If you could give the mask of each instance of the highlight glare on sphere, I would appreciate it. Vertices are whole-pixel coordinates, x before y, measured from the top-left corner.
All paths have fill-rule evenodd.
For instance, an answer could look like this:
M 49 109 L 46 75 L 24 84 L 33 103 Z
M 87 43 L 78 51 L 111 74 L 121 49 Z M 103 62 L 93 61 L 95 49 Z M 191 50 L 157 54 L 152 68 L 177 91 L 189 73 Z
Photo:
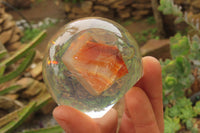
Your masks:
M 143 72 L 140 53 L 136 42 L 127 31 L 127 30 L 115 22 L 104 18 L 94 17 L 85 18 L 70 22 L 63 27 L 49 42 L 47 52 L 44 58 L 43 65 L 43 74 L 45 82 L 52 96 L 59 105 L 66 105 L 71 106 L 85 113 L 93 118 L 97 118 L 101 117 L 112 108 L 112 107 L 141 77 Z

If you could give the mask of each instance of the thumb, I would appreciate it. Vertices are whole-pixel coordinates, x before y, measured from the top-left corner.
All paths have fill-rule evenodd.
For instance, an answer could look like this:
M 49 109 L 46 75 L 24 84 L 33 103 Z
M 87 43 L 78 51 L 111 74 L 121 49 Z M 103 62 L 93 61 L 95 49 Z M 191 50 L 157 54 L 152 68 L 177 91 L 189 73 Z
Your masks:
M 61 127 L 66 131 L 64 132 L 71 133 L 100 133 L 100 129 L 94 121 L 93 119 L 81 112 L 71 107 L 63 105 L 56 107 L 53 112 L 53 115 L 56 120 Z

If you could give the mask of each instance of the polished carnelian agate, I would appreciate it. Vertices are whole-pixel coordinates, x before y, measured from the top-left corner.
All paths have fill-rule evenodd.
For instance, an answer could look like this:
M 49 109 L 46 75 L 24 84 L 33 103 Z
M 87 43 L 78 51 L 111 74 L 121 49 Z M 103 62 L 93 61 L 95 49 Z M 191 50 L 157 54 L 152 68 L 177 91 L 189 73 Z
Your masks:
M 85 32 L 87 33 L 84 33 L 71 43 L 70 47 L 68 49 L 64 54 L 62 58 L 63 63 L 64 63 L 67 68 L 77 79 L 81 84 L 90 94 L 95 95 L 99 95 L 110 87 L 115 81 L 123 76 L 128 73 L 128 70 L 124 62 L 121 54 L 118 48 L 115 46 L 110 45 L 106 44 L 102 44 L 94 41 L 91 36 L 89 32 Z

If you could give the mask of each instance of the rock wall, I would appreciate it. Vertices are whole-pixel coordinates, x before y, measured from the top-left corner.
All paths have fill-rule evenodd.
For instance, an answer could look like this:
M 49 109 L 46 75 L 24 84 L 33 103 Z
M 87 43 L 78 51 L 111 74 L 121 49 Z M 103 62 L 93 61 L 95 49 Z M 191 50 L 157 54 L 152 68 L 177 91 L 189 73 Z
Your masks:
M 147 16 L 152 15 L 151 0 L 83 0 L 85 1 L 76 4 L 70 3 L 65 3 L 65 11 L 69 20 L 71 20 L 83 17 L 93 16 L 97 16 L 111 18 L 115 18 L 123 20 L 129 18 L 139 19 L 144 18 Z M 200 0 L 174 0 L 175 3 L 181 6 L 182 6 L 183 11 L 192 12 L 195 14 L 200 13 Z
M 5 8 L 1 5 L 0 6 L 0 42 L 5 45 L 5 47 L 11 48 L 11 50 L 13 50 L 17 49 L 19 45 L 19 41 L 22 36 L 22 34 L 21 30 L 18 29 L 16 25 L 14 19 L 13 21 L 13 17 L 9 14 L 5 12 Z
M 68 3 L 65 4 L 65 11 L 67 15 L 68 19 L 75 19 L 83 17 L 92 16 L 97 16 L 110 18 L 114 18 L 125 19 L 130 18 L 139 19 L 148 15 L 152 15 L 151 2 L 150 0 L 87 0 L 89 1 L 85 0 L 84 1 L 76 4 Z
M 200 0 L 174 0 L 175 3 L 181 6 L 183 11 L 191 12 L 195 14 L 199 14 L 200 12 Z

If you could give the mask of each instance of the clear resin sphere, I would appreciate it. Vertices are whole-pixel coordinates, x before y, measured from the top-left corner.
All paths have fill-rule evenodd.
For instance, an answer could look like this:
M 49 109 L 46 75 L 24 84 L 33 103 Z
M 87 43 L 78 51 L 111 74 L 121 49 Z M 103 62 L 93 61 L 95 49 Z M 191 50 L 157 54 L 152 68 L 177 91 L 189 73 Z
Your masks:
M 50 41 L 48 45 L 48 50 L 44 57 L 43 66 L 43 73 L 44 79 L 52 96 L 59 105 L 66 105 L 71 106 L 83 112 L 93 118 L 99 118 L 109 111 L 112 107 L 141 77 L 143 72 L 140 53 L 139 52 L 138 45 L 125 28 L 124 28 L 115 22 L 104 18 L 94 17 L 89 18 L 85 18 L 70 22 L 63 27 Z

